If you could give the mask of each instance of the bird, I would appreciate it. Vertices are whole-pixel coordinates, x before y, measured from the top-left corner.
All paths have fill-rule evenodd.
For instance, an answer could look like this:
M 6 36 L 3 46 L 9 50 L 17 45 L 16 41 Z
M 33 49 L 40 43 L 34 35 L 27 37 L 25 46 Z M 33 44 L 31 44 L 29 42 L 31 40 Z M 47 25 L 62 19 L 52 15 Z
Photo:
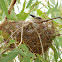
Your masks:
M 38 17 L 34 16 L 36 15 L 28 14 L 33 17 L 35 22 L 41 22 L 41 23 L 45 22 L 56 19 L 60 18 L 62 21 L 62 17 L 57 17 L 49 19 L 46 20 L 41 18 L 42 17 Z
M 40 17 L 37 17 L 34 15 L 30 14 L 28 14 L 34 18 L 34 21 L 41 21 L 44 20 Z

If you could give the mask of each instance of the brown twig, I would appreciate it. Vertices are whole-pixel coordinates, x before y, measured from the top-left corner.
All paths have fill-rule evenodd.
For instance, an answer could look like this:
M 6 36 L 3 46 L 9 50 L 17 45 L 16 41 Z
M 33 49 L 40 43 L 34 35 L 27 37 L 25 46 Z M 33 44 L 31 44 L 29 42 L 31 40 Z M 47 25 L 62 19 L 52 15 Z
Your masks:
M 8 10 L 9 16 L 11 12 L 15 3 L 16 3 L 16 0 L 12 0 L 12 1 Z M 5 15 L 4 21 L 7 21 L 7 17 Z
M 37 34 L 38 34 L 41 45 L 43 57 L 44 59 L 44 51 L 42 41 L 40 36 L 37 30 L 36 29 Z
M 36 30 L 38 36 L 40 41 L 42 50 L 43 58 L 45 58 L 44 55 L 44 51 L 42 41 L 40 35 L 35 27 L 34 26 L 34 30 Z
M 11 5 L 10 3 L 10 8 L 9 8 L 8 12 L 10 15 L 11 10 L 12 12 L 13 7 L 16 2 L 16 0 L 12 0 Z
M 60 18 L 62 21 L 62 17 L 56 17 L 51 19 L 45 20 L 43 18 L 43 20 L 39 17 L 35 17 L 38 19 L 36 20 L 40 20 L 42 21 L 34 21 L 35 23 L 39 23 L 48 22 L 48 21 Z M 40 18 L 41 19 L 39 19 L 39 18 Z
M 4 53 L 10 49 L 9 48 L 5 49 L 1 54 L 0 52 L 0 55 Z
M 21 41 L 18 46 L 21 45 L 23 38 L 23 24 L 22 22 L 21 33 Z

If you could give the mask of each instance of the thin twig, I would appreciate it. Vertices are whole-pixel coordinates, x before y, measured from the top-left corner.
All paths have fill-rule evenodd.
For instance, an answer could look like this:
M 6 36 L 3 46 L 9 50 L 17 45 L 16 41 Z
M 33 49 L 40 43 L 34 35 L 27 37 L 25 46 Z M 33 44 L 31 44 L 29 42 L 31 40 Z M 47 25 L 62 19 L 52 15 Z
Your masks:
M 10 9 L 9 7 L 8 11 L 9 15 L 11 11 L 12 11 L 13 7 L 16 2 L 16 0 L 12 0 L 12 1 L 10 5 Z
M 36 28 L 37 35 L 38 34 L 41 45 L 43 57 L 44 59 L 44 51 L 41 38 Z
M 23 24 L 22 22 L 21 33 L 21 41 L 18 46 L 21 45 L 23 38 Z
M 21 29 L 21 27 L 12 33 L 6 41 L 5 43 L 7 43 L 9 39 L 10 38 L 20 29 Z
M 9 15 L 10 14 L 12 10 L 14 5 L 16 2 L 16 0 L 12 0 L 12 1 L 8 10 Z M 5 15 L 4 21 L 7 21 L 7 17 Z
M 40 21 L 34 21 L 34 23 L 41 23 L 45 22 L 56 19 L 60 18 L 62 21 L 62 17 L 57 17 L 50 19 L 46 20 L 42 19 L 44 20 L 40 19 L 37 19 L 39 18 L 37 17 L 36 16 L 37 20 L 42 20 Z
M 0 54 L 0 55 L 4 53 L 10 49 L 8 48 L 1 53 Z
M 38 32 L 36 33 L 38 34 L 41 45 L 43 57 L 44 59 L 44 51 L 41 38 Z
M 35 29 L 37 33 L 40 41 L 42 50 L 43 58 L 45 58 L 44 55 L 44 51 L 41 38 L 40 35 L 34 25 L 34 31 Z

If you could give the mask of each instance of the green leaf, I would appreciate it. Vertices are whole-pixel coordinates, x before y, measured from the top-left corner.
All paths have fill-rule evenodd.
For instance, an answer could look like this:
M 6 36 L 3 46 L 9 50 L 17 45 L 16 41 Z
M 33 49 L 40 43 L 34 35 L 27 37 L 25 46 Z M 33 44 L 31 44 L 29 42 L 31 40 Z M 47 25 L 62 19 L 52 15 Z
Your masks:
M 54 55 L 55 61 L 57 62 L 58 56 L 57 50 L 55 48 Z
M 20 20 L 24 20 L 28 17 L 28 13 L 22 12 L 19 13 L 21 14 L 17 14 L 18 19 Z
M 2 32 L 3 31 L 0 31 L 0 37 Z
M 23 57 L 23 58 L 22 62 L 28 62 L 32 61 L 35 57 L 35 55 L 31 53 L 27 52 L 29 53 L 22 52 L 24 51 L 22 49 L 24 48 L 20 49 L 19 48 L 19 52 Z M 30 60 L 31 56 L 33 58 Z M 31 55 L 31 54 L 32 54 L 33 55 Z
M 41 59 L 40 61 L 37 57 L 34 62 L 41 62 Z
M 9 18 L 8 10 L 4 0 L 0 0 L 0 6 L 3 12 L 6 14 L 7 18 Z
M 46 19 L 46 14 L 45 14 L 39 9 L 37 9 L 37 14 L 43 18 Z M 48 16 L 47 15 L 47 17 L 48 17 Z
M 23 10 L 22 8 L 21 12 L 24 12 L 26 1 L 27 0 L 25 0 L 23 6 Z
M 56 6 L 55 4 L 55 9 L 57 9 L 58 5 L 58 0 Z
M 49 0 L 48 1 L 48 6 L 50 9 L 50 5 Z
M 44 3 L 39 3 L 42 4 L 45 8 L 49 9 L 48 8 Z
M 22 49 L 19 49 L 19 53 L 23 56 L 26 57 L 24 56 L 28 56 L 28 51 L 29 53 L 28 47 L 24 44 L 22 44 L 18 47 Z
M 21 54 L 24 58 L 26 55 L 26 53 L 21 50 L 23 49 L 18 49 L 19 54 Z
M 17 43 L 15 40 L 10 40 L 10 41 L 6 47 L 10 46 L 10 44 Z
M 51 46 L 54 52 L 54 57 L 56 62 L 57 62 L 58 57 L 58 53 L 56 49 L 52 44 Z
M 19 53 L 23 56 L 23 58 L 22 62 L 30 62 L 30 58 L 32 57 L 33 58 L 32 61 L 35 57 L 33 53 L 32 56 L 30 52 L 30 55 L 28 51 L 28 53 L 23 52 L 23 49 L 22 51 L 23 47 L 22 49 L 18 49 Z
M 29 57 L 35 58 L 35 55 L 31 52 L 29 51 L 27 54 L 28 58 Z
M 38 59 L 39 59 L 43 62 L 49 62 L 43 58 L 43 57 L 38 54 L 36 54 Z
M 11 1 L 12 0 L 4 0 L 7 7 L 8 8 L 9 4 L 10 6 Z
M 14 60 L 10 60 L 9 62 L 14 62 Z
M 53 1 L 54 0 L 50 0 L 51 2 L 51 3 L 55 5 L 55 0 Z
M 0 42 L 4 41 L 3 40 L 2 36 L 1 38 L 0 36 Z
M 17 2 L 21 4 L 22 2 L 19 1 L 21 0 L 17 0 Z
M 31 62 L 33 62 L 33 59 L 35 58 L 31 58 L 30 61 Z
M 54 39 L 56 47 L 58 48 L 59 46 L 59 44 L 56 38 Z
M 7 2 L 9 6 L 11 2 L 11 1 L 12 0 L 5 0 L 6 4 Z
M 62 48 L 62 36 L 58 36 L 56 39 L 56 41 Z
M 40 17 L 43 13 L 40 9 L 37 9 L 37 13 Z
M 13 10 L 12 10 L 9 16 L 10 21 L 11 20 L 15 20 L 18 21 L 18 18 Z
M 9 52 L 7 56 L 6 57 L 2 57 L 1 62 L 7 62 L 13 60 L 18 54 L 18 49 L 14 49 L 13 51 Z
M 30 10 L 29 13 L 32 9 L 34 12 L 37 8 L 36 7 L 42 2 L 36 2 L 31 6 L 30 5 Z M 35 10 L 34 11 L 34 9 L 35 9 Z
M 25 53 L 29 53 L 27 52 L 29 51 L 27 46 L 25 45 L 27 44 L 21 44 L 20 47 Z
M 29 0 L 29 1 L 26 7 L 27 8 L 30 6 L 33 0 Z
M 28 57 L 24 57 L 24 62 L 30 62 L 30 58 Z
M 23 62 L 23 56 L 21 55 L 19 55 L 19 61 L 22 62 Z
M 58 62 L 62 62 L 62 58 L 61 60 Z
M 27 44 L 22 44 L 18 47 L 22 49 L 19 49 L 19 53 L 23 56 L 23 61 L 25 62 L 29 62 L 33 60 L 35 57 L 35 55 L 29 51 L 26 45 Z M 31 56 L 33 59 L 31 60 L 30 61 Z
M 6 57 L 8 55 L 6 54 L 2 54 L 2 57 Z
M 2 20 L 2 16 L 3 12 L 0 8 L 0 22 Z

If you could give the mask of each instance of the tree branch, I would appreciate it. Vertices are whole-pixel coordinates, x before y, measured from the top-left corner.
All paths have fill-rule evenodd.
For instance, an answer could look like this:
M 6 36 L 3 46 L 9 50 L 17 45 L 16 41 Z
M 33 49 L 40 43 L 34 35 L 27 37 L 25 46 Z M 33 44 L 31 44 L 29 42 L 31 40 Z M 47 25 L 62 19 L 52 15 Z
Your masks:
M 9 16 L 11 12 L 15 3 L 16 3 L 16 0 L 12 0 L 12 1 L 8 10 Z M 7 21 L 7 17 L 6 18 L 5 16 L 4 21 Z

